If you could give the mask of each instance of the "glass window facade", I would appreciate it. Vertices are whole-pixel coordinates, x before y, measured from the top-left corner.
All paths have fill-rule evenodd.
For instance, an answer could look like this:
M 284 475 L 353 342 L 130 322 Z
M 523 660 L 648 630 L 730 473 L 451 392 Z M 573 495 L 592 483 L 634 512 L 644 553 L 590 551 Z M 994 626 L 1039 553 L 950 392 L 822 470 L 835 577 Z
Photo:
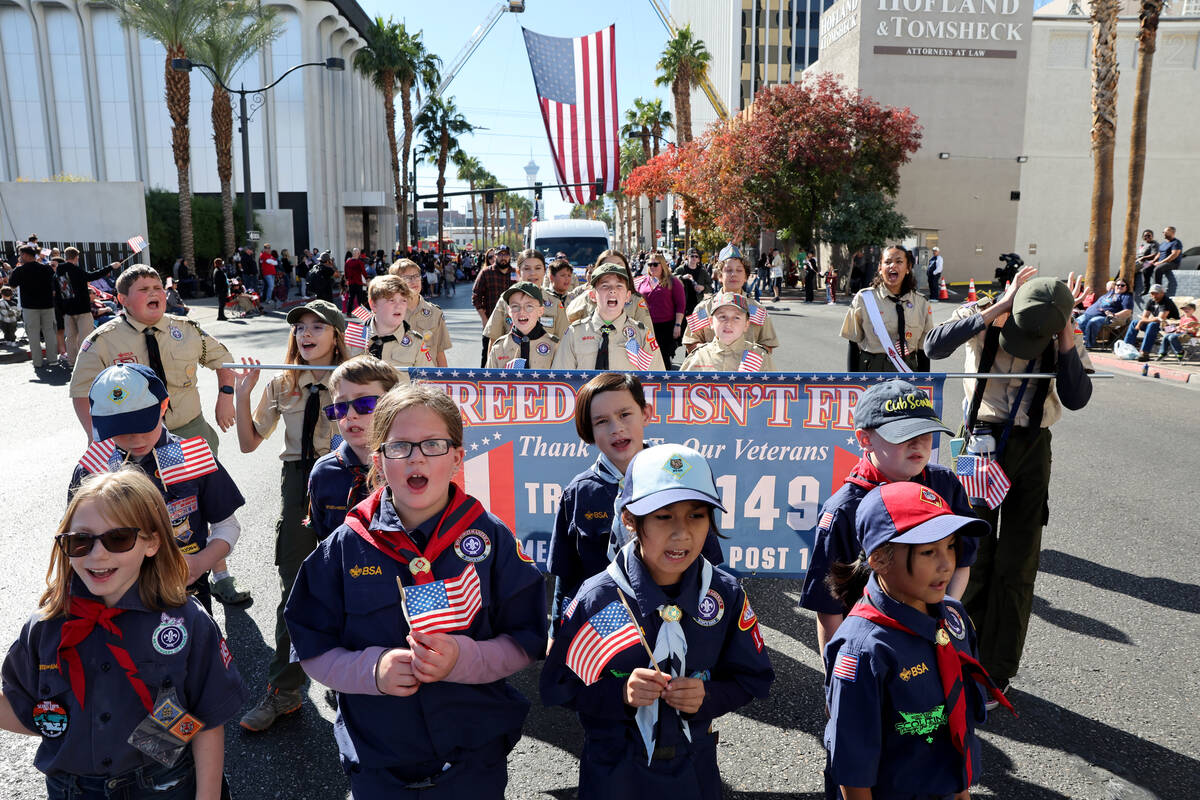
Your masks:
M 136 140 L 133 130 L 133 116 L 125 34 L 115 12 L 96 8 L 92 14 L 92 24 L 100 118 L 95 128 L 101 141 L 106 181 L 132 181 L 139 180 L 136 153 Z
M 0 7 L 0 53 L 4 59 L 8 85 L 0 89 L 8 91 L 12 119 L 7 121 L 15 143 L 17 170 L 15 177 L 30 180 L 50 178 L 50 164 L 40 89 L 42 84 L 33 29 L 26 11 L 19 7 Z
M 78 20 L 73 13 L 64 8 L 48 7 L 45 14 L 48 44 L 53 75 L 53 91 L 61 158 L 61 171 L 68 175 L 96 179 L 96 173 L 93 162 L 89 133 L 90 123 Z
M 143 97 L 142 109 L 145 116 L 146 147 L 148 174 L 144 177 L 148 189 L 161 189 L 172 192 L 178 191 L 178 182 L 171 144 L 171 132 L 172 124 L 165 100 L 165 50 L 161 44 L 153 40 L 142 37 L 139 41 L 139 60 Z
M 275 156 L 277 164 L 278 188 L 281 192 L 307 192 L 306 141 L 304 102 L 305 83 L 311 75 L 319 78 L 320 72 L 310 67 L 291 74 L 271 91 L 274 106 Z M 283 33 L 271 45 L 272 73 L 276 78 L 292 66 L 303 62 L 300 20 L 295 11 L 281 8 L 279 17 L 284 26 Z

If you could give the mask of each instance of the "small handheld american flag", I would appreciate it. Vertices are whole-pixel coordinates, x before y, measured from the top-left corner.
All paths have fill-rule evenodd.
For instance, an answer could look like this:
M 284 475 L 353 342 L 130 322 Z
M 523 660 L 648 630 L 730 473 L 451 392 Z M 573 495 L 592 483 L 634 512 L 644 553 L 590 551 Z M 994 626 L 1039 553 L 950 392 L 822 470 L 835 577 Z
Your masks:
M 760 306 L 755 306 L 749 317 L 749 321 L 753 324 L 761 326 L 765 323 L 767 317 L 767 313 L 764 307 Z
M 86 471 L 93 474 L 111 471 L 115 468 L 113 462 L 117 460 L 116 448 L 113 440 L 109 439 L 92 443 L 78 462 Z
M 482 605 L 481 585 L 474 564 L 470 564 L 457 578 L 416 585 L 402 588 L 402 600 L 411 630 L 427 633 L 444 633 L 468 629 Z
M 140 235 L 136 235 L 127 240 L 127 243 L 135 255 L 148 247 L 148 243 L 144 237 Z
M 526 359 L 520 358 L 513 358 L 506 363 L 505 367 L 508 369 L 526 369 Z
M 1011 483 L 1000 465 L 992 459 L 976 455 L 960 455 L 956 461 L 956 473 L 970 498 L 984 500 L 989 509 L 995 509 L 1000 505 L 1011 487 Z
M 631 338 L 627 340 L 625 347 L 628 357 L 631 363 L 640 370 L 645 371 L 649 370 L 653 365 L 653 357 L 649 350 L 640 348 L 635 338 Z
M 364 349 L 367 347 L 367 327 L 361 324 L 351 322 L 347 322 L 347 326 L 344 335 L 344 341 L 349 348 Z
M 358 305 L 352 313 L 352 316 L 364 323 L 368 323 L 371 319 L 372 313 L 368 307 L 363 305 Z
M 738 372 L 757 372 L 761 371 L 764 362 L 762 356 L 750 350 L 745 350 L 741 362 L 738 368 Z
M 575 635 L 568 648 L 566 664 L 589 687 L 601 677 L 604 667 L 617 653 L 640 643 L 639 631 L 628 613 L 619 601 L 613 601 L 588 620 Z
M 707 312 L 702 308 L 697 308 L 693 313 L 687 317 L 688 328 L 689 332 L 695 333 L 710 326 L 711 320 Z
M 206 441 L 201 437 L 193 437 L 179 442 L 171 442 L 155 450 L 155 454 L 161 479 L 166 486 L 197 478 L 216 471 L 217 467 L 213 454 Z

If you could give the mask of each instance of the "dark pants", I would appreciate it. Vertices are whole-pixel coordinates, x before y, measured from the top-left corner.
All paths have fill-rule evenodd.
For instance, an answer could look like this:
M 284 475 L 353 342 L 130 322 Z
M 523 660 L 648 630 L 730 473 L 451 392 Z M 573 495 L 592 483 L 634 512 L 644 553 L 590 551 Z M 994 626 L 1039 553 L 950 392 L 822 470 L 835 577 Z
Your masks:
M 362 284 L 350 284 L 347 288 L 347 298 L 345 311 L 349 313 L 359 306 L 367 306 L 366 287 Z
M 805 303 L 810 303 L 814 302 L 814 296 L 817 280 L 817 275 L 812 272 L 806 271 L 804 280 L 805 298 Z
M 1048 519 L 1048 491 L 1051 469 L 1051 433 L 1049 429 L 1014 428 L 998 461 L 1013 485 L 997 510 L 977 509 L 980 516 L 992 525 L 991 534 L 980 538 L 976 561 L 971 570 L 969 582 L 962 599 L 978 633 L 981 663 L 998 683 L 1010 680 L 1017 672 L 1025 640 L 1033 600 L 1035 579 L 1039 568 L 1042 531 Z
M 217 319 L 222 320 L 227 319 L 225 312 L 225 306 L 229 299 L 229 294 L 218 294 L 216 300 L 217 300 L 218 314 Z
M 677 346 L 674 336 L 674 318 L 665 322 L 653 322 L 654 334 L 663 356 L 665 367 L 668 370 L 674 369 L 671 362 Z
M 282 466 L 282 503 L 281 516 L 278 522 L 275 549 L 275 562 L 280 578 L 281 596 L 277 609 L 275 636 L 275 651 L 268 668 L 268 680 L 273 687 L 283 690 L 295 690 L 303 685 L 305 677 L 300 664 L 290 662 L 290 638 L 283 615 L 284 607 L 303 561 L 317 547 L 318 539 L 313 530 L 302 522 L 308 514 L 307 489 L 308 470 L 302 461 L 285 461 Z
M 482 343 L 481 368 L 486 367 L 490 346 L 490 338 L 486 336 L 482 336 Z
M 175 765 L 167 767 L 157 763 L 115 776 L 80 776 L 63 773 L 55 773 L 46 776 L 47 794 L 48 800 L 162 800 L 193 800 L 196 794 L 195 765 L 189 748 L 183 752 Z
M 940 287 L 939 284 L 939 276 L 931 269 L 927 269 L 927 277 L 929 296 L 930 301 L 938 299 Z
M 859 349 L 858 371 L 865 372 L 897 372 L 896 367 L 888 357 L 886 353 L 873 353 Z M 901 359 L 914 371 L 919 371 L 918 357 L 915 352 L 910 352 Z
M 431 762 L 408 769 L 377 769 L 359 768 L 349 770 L 352 800 L 373 800 L 385 798 L 400 800 L 503 800 L 508 778 L 506 758 L 512 744 L 507 737 L 502 737 L 487 745 L 465 754 L 457 761 L 443 770 L 444 764 Z

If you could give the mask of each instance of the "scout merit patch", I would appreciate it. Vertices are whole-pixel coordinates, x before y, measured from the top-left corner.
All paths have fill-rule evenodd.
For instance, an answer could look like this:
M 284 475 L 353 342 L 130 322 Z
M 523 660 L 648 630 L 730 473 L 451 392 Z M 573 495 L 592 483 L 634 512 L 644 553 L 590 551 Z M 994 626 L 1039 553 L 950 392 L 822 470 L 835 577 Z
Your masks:
M 172 324 L 168 326 L 170 336 L 177 341 L 182 341 L 183 337 L 183 333 L 181 329 Z
M 541 343 L 536 347 L 538 354 L 545 355 L 549 353 L 550 349 L 549 345 L 545 343 Z
M 966 634 L 965 623 L 957 610 L 951 607 L 947 607 L 945 621 L 946 628 L 956 639 L 963 640 Z
M 224 667 L 228 670 L 233 659 L 231 652 L 226 641 L 223 637 L 220 641 L 218 649 Z
M 662 469 L 672 475 L 678 480 L 682 480 L 684 476 L 691 469 L 691 465 L 686 462 L 682 456 L 675 455 L 670 457 L 664 465 Z
M 58 738 L 66 732 L 69 722 L 68 714 L 65 708 L 51 700 L 46 700 L 37 704 L 33 710 L 33 719 L 35 726 L 42 735 L 47 738 Z
M 944 507 L 941 498 L 931 490 L 922 488 L 920 495 L 922 501 L 940 508 Z
M 716 624 L 722 619 L 725 609 L 723 600 L 719 593 L 710 588 L 705 596 L 701 600 L 698 607 L 698 615 L 693 618 L 697 624 L 706 627 L 710 627 Z
M 161 621 L 152 634 L 152 645 L 157 652 L 163 655 L 172 655 L 183 649 L 187 642 L 188 635 L 182 618 L 173 618 L 164 612 L 161 616 Z
M 479 563 L 487 558 L 491 550 L 491 542 L 485 533 L 476 529 L 470 529 L 461 534 L 454 543 L 454 549 L 457 556 L 464 561 L 471 563 Z
M 409 335 L 405 335 L 400 342 L 401 345 L 406 347 L 411 345 L 412 341 L 411 337 Z

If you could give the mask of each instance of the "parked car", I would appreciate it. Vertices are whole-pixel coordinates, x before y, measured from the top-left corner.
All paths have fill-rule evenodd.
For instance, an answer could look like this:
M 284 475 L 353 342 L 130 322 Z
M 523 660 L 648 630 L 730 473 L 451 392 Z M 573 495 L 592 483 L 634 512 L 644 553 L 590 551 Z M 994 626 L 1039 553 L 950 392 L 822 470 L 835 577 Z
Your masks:
M 1183 270 L 1193 270 L 1200 269 L 1200 246 L 1196 246 L 1182 252 L 1178 269 Z

